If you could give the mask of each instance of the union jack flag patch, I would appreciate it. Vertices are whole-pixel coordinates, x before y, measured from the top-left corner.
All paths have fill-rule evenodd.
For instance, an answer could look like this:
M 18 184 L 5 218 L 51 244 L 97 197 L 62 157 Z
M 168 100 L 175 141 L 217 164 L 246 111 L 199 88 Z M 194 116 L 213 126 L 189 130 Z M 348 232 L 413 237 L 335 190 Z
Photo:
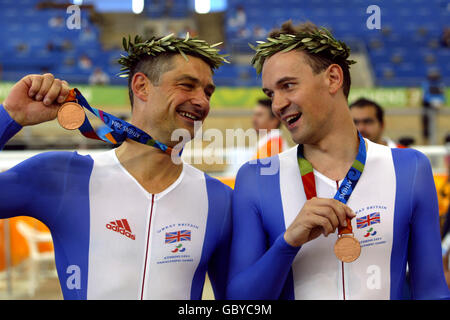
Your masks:
M 374 224 L 380 223 L 380 213 L 378 212 L 376 212 L 360 218 L 357 218 L 356 222 L 357 224 L 357 228 L 360 229 L 367 227 Z
M 165 236 L 165 242 L 166 244 L 173 243 L 181 241 L 191 241 L 191 230 L 182 230 L 178 231 L 172 232 L 167 232 Z

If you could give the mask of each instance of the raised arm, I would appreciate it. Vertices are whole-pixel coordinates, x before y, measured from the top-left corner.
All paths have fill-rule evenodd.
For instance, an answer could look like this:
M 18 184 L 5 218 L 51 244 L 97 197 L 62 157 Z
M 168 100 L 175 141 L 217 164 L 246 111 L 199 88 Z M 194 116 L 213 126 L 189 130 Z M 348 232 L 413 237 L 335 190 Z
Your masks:
M 44 210 L 39 210 L 47 207 L 51 199 L 45 199 L 46 192 L 50 192 L 56 188 L 61 188 L 61 184 L 57 182 L 58 169 L 69 161 L 70 155 L 58 153 L 47 153 L 31 158 L 4 172 L 0 173 L 0 218 L 6 218 L 21 215 L 27 215 L 46 220 L 40 213 Z M 0 149 L 2 149 L 8 140 L 12 138 L 23 126 L 32 125 L 51 120 L 55 118 L 59 106 L 58 101 L 64 101 L 69 91 L 68 83 L 55 78 L 50 74 L 44 75 L 30 75 L 25 77 L 13 86 L 8 96 L 0 107 Z

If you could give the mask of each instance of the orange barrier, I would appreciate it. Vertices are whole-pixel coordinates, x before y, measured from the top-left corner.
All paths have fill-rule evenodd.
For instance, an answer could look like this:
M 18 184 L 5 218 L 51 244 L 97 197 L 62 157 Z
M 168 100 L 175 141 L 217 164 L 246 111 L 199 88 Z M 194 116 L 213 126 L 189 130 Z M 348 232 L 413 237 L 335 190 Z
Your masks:
M 447 175 L 441 174 L 440 175 L 436 174 L 435 176 L 434 174 L 434 179 L 438 196 L 439 210 L 439 215 L 441 216 L 446 214 L 448 210 L 448 208 L 450 204 L 450 185 L 447 183 L 448 177 Z
M 217 179 L 226 185 L 232 188 L 233 189 L 234 189 L 235 181 L 235 177 L 217 177 Z
M 17 229 L 17 222 L 22 221 L 28 224 L 38 230 L 44 232 L 49 232 L 49 229 L 41 222 L 33 218 L 21 216 L 8 219 L 9 225 L 9 239 L 10 245 L 11 263 L 13 267 L 19 264 L 29 256 L 29 251 L 27 243 L 24 237 L 20 233 Z M 0 220 L 0 272 L 6 268 L 5 249 L 5 240 L 4 228 L 5 220 Z M 53 243 L 39 243 L 38 246 L 40 252 L 53 251 Z

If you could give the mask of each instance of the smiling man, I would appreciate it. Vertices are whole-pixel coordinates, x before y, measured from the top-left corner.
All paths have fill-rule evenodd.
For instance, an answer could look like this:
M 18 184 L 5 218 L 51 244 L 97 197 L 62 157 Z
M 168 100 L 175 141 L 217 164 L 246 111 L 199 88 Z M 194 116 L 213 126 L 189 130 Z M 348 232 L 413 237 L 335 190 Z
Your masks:
M 55 249 L 55 259 L 64 299 L 200 299 L 207 270 L 217 299 L 224 298 L 231 227 L 231 189 L 188 164 L 171 162 L 171 155 L 151 146 L 128 139 L 118 148 L 92 156 L 82 156 L 75 152 L 50 152 L 39 154 L 0 174 L 0 218 L 6 218 L 19 215 L 29 215 L 45 223 L 51 231 Z M 124 43 L 128 56 L 120 59 L 124 72 L 129 78 L 129 89 L 132 108 L 131 124 L 147 133 L 169 148 L 180 142 L 171 140 L 172 131 L 182 129 L 194 136 L 194 121 L 204 121 L 210 109 L 210 98 L 214 91 L 213 72 L 225 59 L 211 46 L 199 39 L 180 39 L 169 36 L 145 41 L 137 37 L 134 43 Z M 55 119 L 59 108 L 69 93 L 68 83 L 46 74 L 26 76 L 13 87 L 0 110 L 0 141 L 1 147 L 24 126 L 34 125 Z
M 308 23 L 295 27 L 288 21 L 280 29 L 272 31 L 267 42 L 258 42 L 253 62 L 258 73 L 262 72 L 263 91 L 272 99 L 272 111 L 287 127 L 297 146 L 269 159 L 279 170 L 274 174 L 264 174 L 265 164 L 246 163 L 238 172 L 233 197 L 233 235 L 227 296 L 232 299 L 401 299 L 407 263 L 410 271 L 412 297 L 416 299 L 441 299 L 450 297 L 444 278 L 441 254 L 437 200 L 430 163 L 424 155 L 414 150 L 392 149 L 366 140 L 357 132 L 348 107 L 347 99 L 350 87 L 349 48 L 342 42 L 336 40 L 327 30 Z

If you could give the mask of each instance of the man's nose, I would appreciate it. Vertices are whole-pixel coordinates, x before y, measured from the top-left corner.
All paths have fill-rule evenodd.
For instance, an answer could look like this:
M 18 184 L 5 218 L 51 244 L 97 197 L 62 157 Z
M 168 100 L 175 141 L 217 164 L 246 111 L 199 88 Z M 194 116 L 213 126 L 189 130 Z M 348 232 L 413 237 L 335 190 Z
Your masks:
M 192 97 L 191 102 L 193 104 L 201 107 L 202 108 L 209 108 L 210 102 L 209 103 L 209 99 L 206 95 L 202 90 L 198 90 L 194 96 Z
M 283 109 L 284 109 L 290 105 L 290 101 L 282 94 L 278 94 L 274 93 L 272 97 L 272 110 L 274 114 L 279 115 L 281 114 Z

